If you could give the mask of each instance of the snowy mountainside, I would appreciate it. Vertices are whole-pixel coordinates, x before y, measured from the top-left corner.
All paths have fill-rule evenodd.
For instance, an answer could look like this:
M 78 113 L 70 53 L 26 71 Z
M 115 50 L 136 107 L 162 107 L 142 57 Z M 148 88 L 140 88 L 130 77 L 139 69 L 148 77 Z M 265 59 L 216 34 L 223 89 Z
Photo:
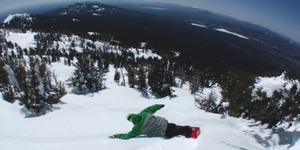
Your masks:
M 122 10 L 121 8 L 99 3 L 92 3 L 86 2 L 88 3 L 77 3 L 64 8 L 58 9 L 50 13 L 50 14 L 55 15 L 63 15 L 61 16 L 70 15 L 85 15 L 100 16 L 112 14 L 117 14 L 123 11 Z
M 221 115 L 206 113 L 196 108 L 187 88 L 175 89 L 178 97 L 171 100 L 167 98 L 155 100 L 144 99 L 137 91 L 129 88 L 118 86 L 114 83 L 113 78 L 114 68 L 110 68 L 111 71 L 107 74 L 108 79 L 107 84 L 108 89 L 92 95 L 79 96 L 71 94 L 66 95 L 62 100 L 65 104 L 56 106 L 60 108 L 44 116 L 30 119 L 23 118 L 19 111 L 20 107 L 17 103 L 11 104 L 5 102 L 1 100 L 1 107 L 6 108 L 0 110 L 1 118 L 7 121 L 0 123 L 1 128 L 0 141 L 1 147 L 6 150 L 15 149 L 62 149 L 66 150 L 70 149 L 86 149 L 91 150 L 101 148 L 110 150 L 119 149 L 163 150 L 180 150 L 185 149 L 189 150 L 198 149 L 206 149 L 210 150 L 217 149 L 230 150 L 237 149 L 255 149 L 260 150 L 269 149 L 265 146 L 276 148 L 279 138 L 276 134 L 272 135 L 271 130 L 255 124 L 255 122 L 228 117 L 220 120 Z M 145 138 L 141 137 L 125 141 L 106 138 L 111 134 L 128 132 L 131 128 L 131 124 L 125 119 L 125 115 L 129 112 L 137 112 L 146 107 L 156 103 L 161 103 L 167 106 L 155 114 L 166 117 L 171 122 L 183 125 L 187 124 L 195 126 L 200 126 L 202 130 L 199 138 L 195 140 L 178 137 L 168 140 L 160 138 Z M 55 68 L 66 68 L 61 63 L 57 63 Z M 69 74 L 63 69 L 58 69 L 62 72 L 55 71 L 59 74 Z M 252 136 L 258 137 L 256 140 Z
M 217 149 L 228 150 L 254 149 L 259 150 L 296 150 L 300 148 L 299 135 L 299 124 L 295 123 L 289 128 L 284 131 L 277 131 L 269 129 L 255 121 L 238 118 L 234 118 L 217 114 L 208 113 L 195 107 L 194 96 L 190 94 L 190 90 L 188 85 L 184 84 L 182 88 L 174 87 L 176 97 L 169 99 L 168 97 L 159 99 L 145 98 L 137 90 L 130 88 L 117 85 L 114 80 L 115 67 L 110 66 L 109 71 L 106 75 L 107 80 L 105 82 L 107 89 L 93 94 L 83 95 L 77 95 L 69 93 L 62 98 L 63 104 L 59 104 L 55 105 L 56 110 L 40 117 L 32 118 L 24 118 L 20 111 L 21 107 L 17 102 L 10 104 L 0 98 L 0 120 L 6 120 L 0 122 L 0 147 L 4 150 L 27 149 L 37 149 L 51 150 L 55 149 L 72 150 L 82 149 L 93 150 L 101 148 L 111 150 L 119 149 L 158 150 L 193 150 L 200 149 L 213 150 Z M 156 113 L 172 122 L 182 125 L 201 126 L 201 134 L 198 139 L 187 139 L 182 137 L 178 137 L 168 140 L 160 138 L 147 138 L 141 137 L 125 141 L 114 139 L 108 139 L 109 135 L 129 132 L 132 126 L 125 118 L 127 113 L 136 113 L 148 106 L 157 103 L 161 103 L 167 106 Z M 37 46 L 34 38 L 38 33 L 31 32 L 21 33 L 17 33 L 4 31 L 6 35 L 5 38 L 13 43 L 17 43 L 22 48 L 33 48 Z M 87 45 L 92 40 L 84 39 L 74 35 L 70 36 L 62 35 L 61 38 L 52 44 L 53 49 L 58 46 L 60 50 L 67 49 L 71 47 L 78 51 L 83 51 L 79 45 L 83 43 Z M 256 89 L 263 89 L 267 93 L 276 91 L 276 88 L 267 88 L 277 86 L 281 89 L 283 85 L 289 85 L 291 82 L 284 80 L 283 75 L 275 78 L 257 78 Z M 58 75 L 58 79 L 64 82 L 68 79 L 74 70 L 74 67 L 65 65 L 61 62 L 55 62 L 48 66 L 52 70 Z M 146 51 L 142 48 L 130 48 L 129 50 L 135 53 L 136 57 L 155 57 L 160 58 L 160 56 L 150 51 Z M 216 92 L 218 98 L 221 98 L 219 86 L 213 86 L 213 89 L 205 89 L 201 96 L 202 97 L 209 95 L 212 90 Z M 95 46 L 99 48 L 106 44 L 108 50 L 113 51 L 118 51 L 116 47 L 107 43 L 99 41 L 94 41 Z
M 24 13 L 20 14 L 12 14 L 7 16 L 6 19 L 4 19 L 2 23 L 1 23 L 3 27 L 10 27 L 25 31 L 25 30 L 29 30 L 34 22 L 35 22 L 35 17 L 32 17 L 32 15 L 27 13 Z
M 288 73 L 294 77 L 299 76 L 299 48 L 279 35 L 258 26 L 248 24 L 201 10 L 174 5 L 167 5 L 162 3 L 149 7 L 154 4 L 133 5 L 132 7 L 124 5 L 107 5 L 94 2 L 85 2 L 71 5 L 64 8 L 57 9 L 49 13 L 32 15 L 33 22 L 26 26 L 21 22 L 14 19 L 14 24 L 5 25 L 5 27 L 15 28 L 25 30 L 49 32 L 54 31 L 76 33 L 97 32 L 112 36 L 117 40 L 129 46 L 137 47 L 142 42 L 147 41 L 151 47 L 161 50 L 165 52 L 174 50 L 180 52 L 182 60 L 192 58 L 191 63 L 199 68 L 206 66 L 222 71 L 227 69 L 236 68 L 248 72 L 258 74 L 268 74 L 265 72 L 274 72 L 276 75 L 286 68 L 290 70 Z M 143 9 L 145 8 L 166 8 L 162 11 L 155 9 Z M 183 33 L 181 29 L 185 29 Z
M 109 44 L 109 42 L 99 41 L 93 41 L 89 39 L 84 39 L 80 37 L 77 35 L 67 36 L 69 35 L 60 35 L 62 36 L 49 47 L 52 48 L 58 47 L 58 50 L 62 51 L 64 50 L 68 50 L 71 48 L 74 48 L 77 52 L 81 52 L 84 50 L 81 46 L 83 43 L 87 48 L 89 44 L 94 44 L 96 49 L 101 49 L 99 48 L 106 47 L 108 51 L 109 52 L 113 52 L 118 54 L 121 55 L 121 50 L 112 45 Z M 27 48 L 25 49 L 35 48 L 36 46 L 36 42 L 34 38 L 37 34 L 36 32 L 27 31 L 26 33 L 21 33 L 11 32 L 7 31 L 5 38 L 13 43 L 17 43 L 22 49 Z M 161 57 L 150 50 L 142 48 L 134 48 L 133 47 L 126 49 L 129 53 L 129 51 L 133 53 L 136 58 L 143 57 L 147 59 L 148 57 L 156 58 L 160 59 Z M 14 49 L 15 53 L 17 53 L 18 52 Z M 74 45 L 73 47 L 72 46 L 72 41 Z M 92 32 L 91 35 L 93 34 Z
M 32 21 L 32 16 L 31 18 L 30 14 L 24 13 L 22 14 L 18 14 L 10 15 L 2 22 L 4 23 L 8 23 L 9 24 L 11 20 L 16 19 L 16 18 L 23 19 L 28 21 Z

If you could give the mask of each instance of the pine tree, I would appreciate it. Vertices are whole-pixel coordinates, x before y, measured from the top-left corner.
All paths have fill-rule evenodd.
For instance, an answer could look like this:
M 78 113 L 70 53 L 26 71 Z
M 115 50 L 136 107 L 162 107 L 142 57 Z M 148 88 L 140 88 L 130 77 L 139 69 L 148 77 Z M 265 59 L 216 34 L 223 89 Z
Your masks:
M 152 92 L 156 97 L 160 98 L 168 96 L 171 96 L 172 92 L 170 81 L 167 80 L 168 74 L 170 74 L 169 70 L 168 70 L 166 61 L 162 60 L 161 62 L 156 61 L 151 67 L 149 71 L 148 78 L 148 84 Z
M 75 70 L 72 75 L 70 79 L 68 79 L 68 85 L 73 88 L 73 92 L 77 94 L 86 94 L 92 92 L 96 92 L 101 90 L 105 88 L 104 83 L 104 79 L 105 71 L 101 62 L 100 64 L 98 59 L 98 63 L 96 61 L 96 60 L 91 59 L 91 51 L 87 49 L 85 49 L 82 54 L 77 56 L 78 61 L 75 65 Z M 97 66 L 95 64 L 99 64 Z
M 114 81 L 119 85 L 120 79 L 120 72 L 116 69 L 114 77 Z
M 14 94 L 14 89 L 13 85 L 11 85 L 9 80 L 7 71 L 4 68 L 5 65 L 3 61 L 1 59 L 0 62 L 0 90 L 2 93 L 3 99 L 7 101 L 12 102 L 14 101 L 14 97 L 15 93 Z
M 135 88 L 134 87 L 136 83 L 135 84 L 136 81 L 135 76 L 135 72 L 133 67 L 131 66 L 133 65 L 126 65 L 127 74 L 129 87 L 131 88 Z
M 138 77 L 137 82 L 137 86 L 139 90 L 146 90 L 147 88 L 146 79 L 146 75 L 144 67 L 140 65 L 139 69 L 137 73 L 137 79 Z
M 38 57 L 34 56 L 30 57 L 29 58 L 29 68 L 27 71 L 25 83 L 22 87 L 23 88 L 21 93 L 20 100 L 25 107 L 23 110 L 27 117 L 33 117 L 43 115 L 52 110 L 52 105 L 57 103 L 59 102 L 61 97 L 66 94 L 64 87 L 60 84 L 59 85 L 55 84 L 53 84 L 52 79 L 56 80 L 56 77 L 51 75 L 53 74 L 46 68 L 46 64 L 45 63 L 41 63 L 41 61 Z M 63 91 L 65 92 L 60 92 Z

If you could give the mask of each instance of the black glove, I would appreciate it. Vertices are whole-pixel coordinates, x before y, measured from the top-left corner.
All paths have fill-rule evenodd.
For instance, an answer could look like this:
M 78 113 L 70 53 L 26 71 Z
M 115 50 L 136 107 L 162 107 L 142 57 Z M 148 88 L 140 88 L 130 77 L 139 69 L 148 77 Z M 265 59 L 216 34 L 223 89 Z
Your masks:
M 115 135 L 111 135 L 111 136 L 108 137 L 112 139 L 116 138 L 116 136 Z

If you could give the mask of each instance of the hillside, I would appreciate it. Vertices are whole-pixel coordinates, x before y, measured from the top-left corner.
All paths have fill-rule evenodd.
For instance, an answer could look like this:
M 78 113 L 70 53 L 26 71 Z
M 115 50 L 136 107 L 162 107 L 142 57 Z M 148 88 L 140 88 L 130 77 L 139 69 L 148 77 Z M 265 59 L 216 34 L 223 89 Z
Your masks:
M 256 122 L 228 117 L 221 119 L 221 115 L 207 113 L 195 107 L 193 100 L 193 96 L 189 94 L 188 89 L 182 88 L 183 89 L 176 88 L 175 92 L 178 97 L 171 100 L 167 98 L 152 100 L 146 99 L 141 96 L 139 92 L 129 88 L 117 86 L 112 78 L 114 69 L 110 67 L 111 71 L 107 75 L 107 90 L 89 95 L 80 96 L 72 94 L 66 95 L 62 100 L 63 104 L 56 105 L 57 110 L 41 117 L 26 119 L 20 112 L 20 107 L 17 103 L 10 104 L 1 100 L 0 104 L 2 108 L 0 112 L 1 120 L 7 120 L 0 123 L 1 131 L 0 139 L 0 144 L 3 150 L 26 149 L 37 149 L 51 150 L 55 149 L 74 150 L 79 150 L 83 149 L 92 150 L 100 148 L 110 150 L 120 149 L 129 150 L 133 149 L 150 150 L 180 150 L 184 149 L 188 150 L 201 149 L 213 150 L 216 149 L 228 150 L 239 149 L 255 149 L 259 150 L 272 149 L 285 149 L 286 146 L 279 144 L 286 144 L 284 135 L 272 133 L 271 130 L 257 124 Z M 117 133 L 126 133 L 132 128 L 131 123 L 125 119 L 125 115 L 129 112 L 137 112 L 146 107 L 156 103 L 166 104 L 165 108 L 155 114 L 168 118 L 169 122 L 174 122 L 183 125 L 201 126 L 201 134 L 199 138 L 195 140 L 178 137 L 168 140 L 160 138 L 148 138 L 142 137 L 125 141 L 112 139 L 108 139 L 108 136 Z M 65 66 L 59 63 L 57 63 L 52 66 L 61 77 L 60 79 L 64 80 L 63 76 L 67 76 L 71 72 L 67 72 Z M 295 145 L 289 149 L 294 150 L 298 149 Z
M 168 149 L 177 150 L 188 149 L 263 150 L 300 150 L 300 81 L 300 58 L 299 45 L 291 40 L 265 28 L 199 9 L 159 3 L 114 6 L 96 3 L 77 3 L 72 5 L 42 14 L 10 14 L 0 25 L 0 120 L 5 120 L 0 122 L 0 147 L 5 150 L 26 149 L 64 149 L 116 149 L 163 150 Z M 158 103 L 166 106 L 155 114 L 177 124 L 201 127 L 201 134 L 198 139 L 188 139 L 181 136 L 170 139 L 158 138 L 148 138 L 142 135 L 129 140 L 111 139 L 107 136 L 130 131 L 132 124 L 125 119 L 126 113 L 137 113 L 146 107 Z
M 294 78 L 298 78 L 300 74 L 299 70 L 300 66 L 300 61 L 299 45 L 291 40 L 279 34 L 262 27 L 248 23 L 235 20 L 231 18 L 218 15 L 207 11 L 174 5 L 162 4 L 134 5 L 114 6 L 95 3 L 78 3 L 63 8 L 57 9 L 49 13 L 32 15 L 33 22 L 29 24 L 26 19 L 21 21 L 21 26 L 16 19 L 10 24 L 3 24 L 8 27 L 14 27 L 28 29 L 38 32 L 53 32 L 51 31 L 68 33 L 85 34 L 88 32 L 94 32 L 101 33 L 108 37 L 112 37 L 126 47 L 138 47 L 141 42 L 146 42 L 148 48 L 154 49 L 162 53 L 167 53 L 171 51 L 177 51 L 181 53 L 180 59 L 192 64 L 199 69 L 210 68 L 218 72 L 225 72 L 228 70 L 239 70 L 257 75 L 277 75 L 284 71 L 289 70 L 287 73 Z
M 172 87 L 173 90 L 172 97 L 156 98 L 151 96 L 147 98 L 135 88 L 129 88 L 129 83 L 126 79 L 126 87 L 117 84 L 114 78 L 116 68 L 110 65 L 108 71 L 105 75 L 105 89 L 98 92 L 81 95 L 72 94 L 72 89 L 67 87 L 68 94 L 61 98 L 61 103 L 53 105 L 53 110 L 42 116 L 33 118 L 25 118 L 25 114 L 21 113 L 22 107 L 17 100 L 12 104 L 0 99 L 0 120 L 6 120 L 0 122 L 0 147 L 5 150 L 26 149 L 42 149 L 46 150 L 61 149 L 65 150 L 88 149 L 92 150 L 97 149 L 117 149 L 164 150 L 168 149 L 177 150 L 188 149 L 186 150 L 201 149 L 213 150 L 216 149 L 228 150 L 253 149 L 261 150 L 272 149 L 287 149 L 294 150 L 299 149 L 299 124 L 296 122 L 287 129 L 284 123 L 281 128 L 267 129 L 267 125 L 262 125 L 258 122 L 251 120 L 247 120 L 240 118 L 233 118 L 225 114 L 225 116 L 206 112 L 196 107 L 195 99 L 195 95 L 190 94 L 190 86 L 187 82 L 180 87 Z M 146 138 L 142 136 L 137 138 L 124 141 L 115 139 L 109 139 L 108 136 L 118 133 L 126 133 L 132 128 L 131 123 L 125 119 L 125 115 L 131 112 L 135 113 L 148 106 L 157 103 L 165 104 L 167 106 L 155 114 L 165 117 L 171 122 L 183 125 L 201 126 L 201 134 L 197 140 L 180 137 L 171 139 L 155 138 Z M 257 82 L 256 89 L 261 89 L 267 93 L 277 91 L 283 85 L 290 88 L 291 83 L 282 76 L 274 78 L 260 78 L 262 82 Z M 26 33 L 20 33 L 8 32 L 5 37 L 10 42 L 17 43 L 22 48 L 37 47 L 34 37 L 37 33 L 28 32 Z M 48 67 L 57 74 L 58 80 L 65 82 L 72 74 L 76 67 L 66 65 L 62 62 L 52 62 Z M 72 46 L 72 39 L 78 39 L 74 42 L 76 51 L 82 51 L 81 47 L 75 45 L 80 44 L 79 36 L 62 36 L 62 41 L 58 42 L 60 49 L 66 48 Z M 147 54 L 140 53 L 136 53 L 143 57 L 161 57 L 156 54 L 152 53 L 148 50 Z M 202 96 L 208 96 L 210 93 L 208 88 L 203 90 Z M 105 44 L 97 40 L 94 44 L 100 47 Z M 113 46 L 110 46 L 110 50 L 114 51 Z M 270 89 L 269 86 L 278 88 Z M 221 92 L 217 90 L 217 95 Z

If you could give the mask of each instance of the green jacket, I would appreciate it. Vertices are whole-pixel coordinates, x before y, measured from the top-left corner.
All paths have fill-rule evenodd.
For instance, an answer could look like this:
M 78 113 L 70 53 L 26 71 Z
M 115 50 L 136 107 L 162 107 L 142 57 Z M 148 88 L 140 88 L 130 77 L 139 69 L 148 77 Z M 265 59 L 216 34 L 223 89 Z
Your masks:
M 116 134 L 115 137 L 121 139 L 129 139 L 140 135 L 144 135 L 152 137 L 160 137 L 164 136 L 167 128 L 168 123 L 166 119 L 161 117 L 152 115 L 153 114 L 160 109 L 164 107 L 164 105 L 160 104 L 155 104 L 141 111 L 140 113 L 136 114 L 132 114 L 130 115 L 130 119 L 134 125 L 131 131 L 126 134 Z

